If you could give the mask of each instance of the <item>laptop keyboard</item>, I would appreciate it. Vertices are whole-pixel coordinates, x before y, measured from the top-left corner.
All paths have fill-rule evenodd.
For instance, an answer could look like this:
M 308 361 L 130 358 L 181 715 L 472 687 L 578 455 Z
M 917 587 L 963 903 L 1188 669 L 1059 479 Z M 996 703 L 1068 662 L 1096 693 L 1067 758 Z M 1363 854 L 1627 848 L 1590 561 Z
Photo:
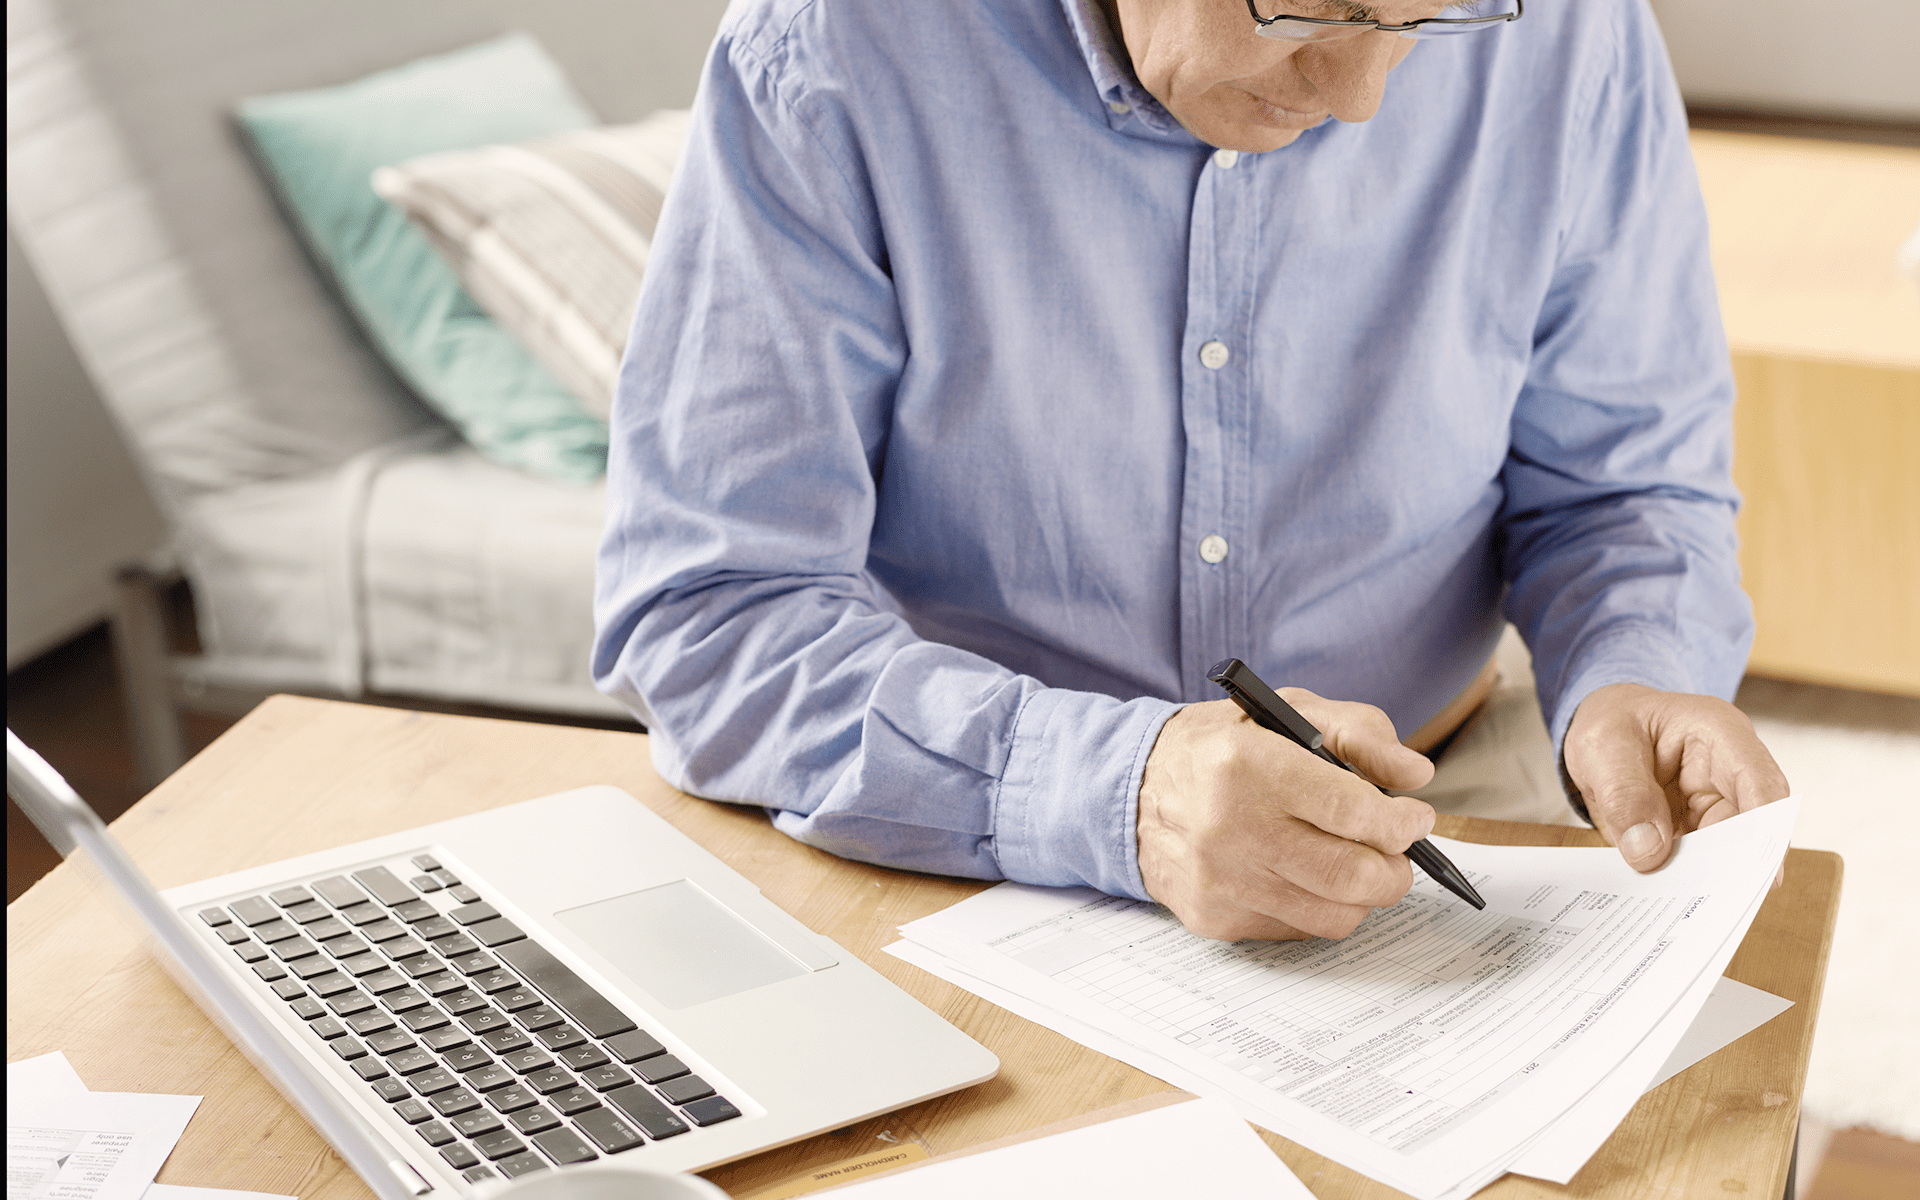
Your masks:
M 620 1153 L 740 1116 L 738 1108 L 562 962 L 503 916 L 470 884 L 424 853 L 243 898 L 196 912 L 209 933 L 228 946 L 414 1135 L 469 1181 L 514 1176 Z

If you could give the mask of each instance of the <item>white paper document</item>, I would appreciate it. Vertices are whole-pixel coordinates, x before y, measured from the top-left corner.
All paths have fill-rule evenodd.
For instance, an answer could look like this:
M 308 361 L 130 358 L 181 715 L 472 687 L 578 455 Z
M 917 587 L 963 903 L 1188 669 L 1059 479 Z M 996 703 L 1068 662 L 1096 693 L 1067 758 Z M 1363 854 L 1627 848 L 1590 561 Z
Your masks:
M 1631 871 L 1612 849 L 1496 847 L 1434 839 L 1489 902 L 1477 912 L 1421 875 L 1404 901 L 1374 914 L 1345 940 L 1226 944 L 1195 937 L 1162 908 L 1087 892 L 1003 885 L 902 929 L 903 935 L 948 957 L 960 969 L 1177 1066 L 1170 1082 L 1224 1098 L 1268 1128 L 1424 1200 L 1471 1194 L 1529 1152 L 1556 1169 L 1586 1160 L 1666 1062 L 1753 918 L 1784 853 L 1797 805 L 1788 799 L 1683 838 L 1667 867 L 1647 877 Z
M 62 1055 L 55 1054 L 8 1065 L 7 1200 L 141 1200 L 199 1103 L 201 1097 L 89 1092 Z
M 848 1200 L 976 1200 L 985 1195 L 1001 1200 L 1055 1200 L 1063 1196 L 1097 1196 L 1104 1200 L 1164 1200 L 1173 1196 L 1259 1197 L 1263 1200 L 1312 1200 L 1311 1194 L 1244 1121 L 1218 1101 L 1198 1098 L 978 1154 L 927 1164 L 849 1186 L 833 1193 Z

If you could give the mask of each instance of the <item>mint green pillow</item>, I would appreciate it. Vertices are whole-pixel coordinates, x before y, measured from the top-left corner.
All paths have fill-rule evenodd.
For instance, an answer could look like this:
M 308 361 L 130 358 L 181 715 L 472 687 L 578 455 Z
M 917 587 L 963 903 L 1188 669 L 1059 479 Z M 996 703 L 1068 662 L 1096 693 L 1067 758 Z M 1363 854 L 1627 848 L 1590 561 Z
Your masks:
M 544 477 L 587 483 L 605 472 L 608 429 L 469 297 L 453 273 L 418 230 L 372 190 L 372 172 L 423 154 L 556 134 L 598 123 L 533 37 L 516 33 L 334 87 L 248 99 L 238 105 L 238 119 L 258 158 L 299 228 L 378 347 L 416 393 L 488 458 Z

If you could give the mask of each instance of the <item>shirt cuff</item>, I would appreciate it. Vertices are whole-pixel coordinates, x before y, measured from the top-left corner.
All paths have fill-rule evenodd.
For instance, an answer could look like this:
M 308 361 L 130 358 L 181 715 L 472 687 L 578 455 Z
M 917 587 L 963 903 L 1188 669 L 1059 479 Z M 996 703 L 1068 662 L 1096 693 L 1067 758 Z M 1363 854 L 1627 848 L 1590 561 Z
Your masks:
M 1012 751 L 993 800 L 994 853 L 1006 878 L 1044 886 L 1089 886 L 1109 894 L 1150 901 L 1139 869 L 1136 834 L 1138 795 L 1144 767 L 1161 728 L 1181 705 L 1150 698 L 1123 702 L 1105 695 L 1054 688 L 1033 693 L 1016 718 Z

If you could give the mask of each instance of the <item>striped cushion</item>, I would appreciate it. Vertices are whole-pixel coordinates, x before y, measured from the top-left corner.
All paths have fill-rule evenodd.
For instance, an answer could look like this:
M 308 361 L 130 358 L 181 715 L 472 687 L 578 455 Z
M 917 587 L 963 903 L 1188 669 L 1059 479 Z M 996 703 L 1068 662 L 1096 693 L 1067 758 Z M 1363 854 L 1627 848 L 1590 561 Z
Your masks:
M 374 173 L 374 189 L 418 225 L 453 267 L 474 299 L 597 414 L 607 415 L 652 236 L 686 134 L 687 112 L 664 109 L 635 124 L 578 131 L 520 143 L 428 155 Z

